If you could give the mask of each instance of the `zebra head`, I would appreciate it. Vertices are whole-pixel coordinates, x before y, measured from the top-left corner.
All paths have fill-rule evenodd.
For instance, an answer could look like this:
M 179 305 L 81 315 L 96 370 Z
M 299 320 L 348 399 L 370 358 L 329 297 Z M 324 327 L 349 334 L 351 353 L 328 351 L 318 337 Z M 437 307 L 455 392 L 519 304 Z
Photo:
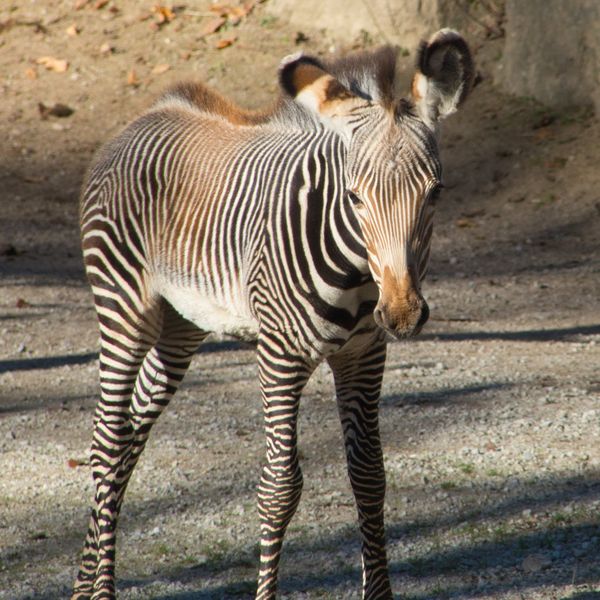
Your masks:
M 363 235 L 371 274 L 379 289 L 379 299 L 374 312 L 375 323 L 399 339 L 416 335 L 428 319 L 429 310 L 421 292 L 421 284 L 427 269 L 435 201 L 441 187 L 441 168 L 436 138 L 437 122 L 456 110 L 470 92 L 474 77 L 474 66 L 468 46 L 458 33 L 444 28 L 420 46 L 410 97 L 404 98 L 396 94 L 396 51 L 388 46 L 375 51 L 356 54 L 325 65 L 311 57 L 297 56 L 285 61 L 281 69 L 282 87 L 314 115 L 328 129 L 332 129 L 345 139 L 347 151 L 345 166 L 345 201 L 352 205 Z

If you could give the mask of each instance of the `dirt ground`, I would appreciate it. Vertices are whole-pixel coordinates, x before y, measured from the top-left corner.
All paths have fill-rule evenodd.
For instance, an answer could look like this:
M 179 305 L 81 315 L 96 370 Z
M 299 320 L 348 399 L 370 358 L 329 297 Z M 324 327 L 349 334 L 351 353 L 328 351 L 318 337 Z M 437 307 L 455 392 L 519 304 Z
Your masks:
M 433 317 L 416 341 L 392 344 L 380 410 L 388 478 L 387 517 L 391 573 L 396 597 L 413 599 L 600 599 L 600 305 L 600 219 L 599 120 L 587 109 L 552 111 L 528 100 L 506 97 L 493 87 L 493 73 L 501 66 L 502 40 L 487 40 L 475 29 L 466 32 L 475 50 L 482 81 L 462 111 L 444 124 L 442 141 L 446 188 L 437 213 L 430 274 L 424 289 Z M 0 437 L 0 598 L 10 600 L 66 598 L 75 575 L 93 486 L 86 461 L 97 390 L 97 331 L 91 297 L 82 272 L 77 225 L 78 188 L 94 150 L 147 105 L 170 81 L 200 77 L 250 108 L 267 103 L 276 93 L 276 67 L 282 57 L 300 49 L 320 55 L 378 42 L 366 35 L 342 42 L 319 30 L 297 32 L 268 14 L 268 1 L 209 35 L 216 15 L 204 0 L 170 10 L 153 10 L 153 1 L 4 0 L 0 5 Z M 252 349 L 218 339 L 206 345 L 194 362 L 180 393 L 157 425 L 129 489 L 120 526 L 118 576 L 121 598 L 187 599 L 251 598 L 257 568 L 255 490 L 263 454 L 260 407 Z M 300 440 L 305 486 L 300 509 L 290 528 L 281 575 L 281 598 L 359 598 L 360 564 L 355 513 L 347 480 L 330 376 L 324 368 L 316 373 L 301 404 Z

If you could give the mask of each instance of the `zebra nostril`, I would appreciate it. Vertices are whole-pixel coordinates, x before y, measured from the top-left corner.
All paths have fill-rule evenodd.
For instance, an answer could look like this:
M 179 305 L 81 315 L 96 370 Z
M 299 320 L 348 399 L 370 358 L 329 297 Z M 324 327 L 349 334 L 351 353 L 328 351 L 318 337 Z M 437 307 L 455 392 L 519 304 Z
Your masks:
M 427 303 L 423 300 L 422 302 L 421 313 L 415 329 L 418 333 L 428 320 L 430 313 L 430 311 Z

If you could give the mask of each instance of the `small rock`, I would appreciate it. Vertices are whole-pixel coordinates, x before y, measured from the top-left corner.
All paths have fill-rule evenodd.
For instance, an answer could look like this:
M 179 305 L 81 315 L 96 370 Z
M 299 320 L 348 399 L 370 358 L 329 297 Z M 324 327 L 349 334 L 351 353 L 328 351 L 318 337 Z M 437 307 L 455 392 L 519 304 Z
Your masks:
M 535 573 L 540 571 L 550 566 L 551 564 L 551 559 L 547 556 L 543 554 L 538 553 L 529 555 L 523 560 L 522 565 L 522 569 L 527 573 Z

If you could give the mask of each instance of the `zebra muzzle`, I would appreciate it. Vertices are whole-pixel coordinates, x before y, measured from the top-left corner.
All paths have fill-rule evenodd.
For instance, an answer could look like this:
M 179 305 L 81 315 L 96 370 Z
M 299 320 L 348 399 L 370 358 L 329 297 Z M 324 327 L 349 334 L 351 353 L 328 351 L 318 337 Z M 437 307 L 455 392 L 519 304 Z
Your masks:
M 382 328 L 398 339 L 402 339 L 414 336 L 418 334 L 429 318 L 429 307 L 417 288 L 413 285 L 411 276 L 407 273 L 403 278 L 399 279 L 390 274 L 384 277 L 379 301 L 374 311 L 374 318 L 378 326 Z

